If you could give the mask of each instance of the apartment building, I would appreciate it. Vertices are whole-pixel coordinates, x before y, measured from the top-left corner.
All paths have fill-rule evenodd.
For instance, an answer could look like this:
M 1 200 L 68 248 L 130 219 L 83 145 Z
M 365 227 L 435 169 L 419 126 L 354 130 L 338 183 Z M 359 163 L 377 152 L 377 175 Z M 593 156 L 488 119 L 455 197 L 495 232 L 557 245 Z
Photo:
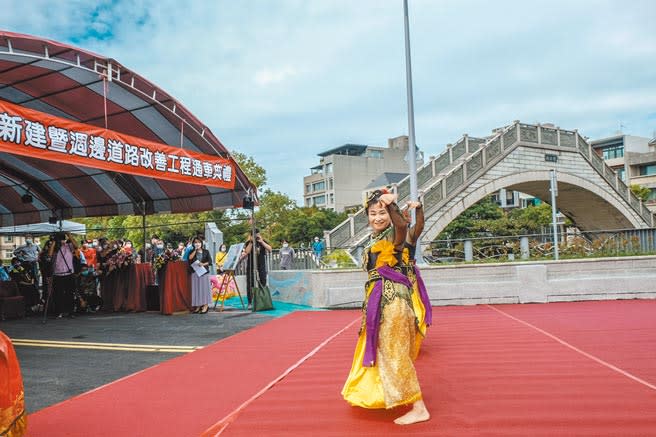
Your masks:
M 590 143 L 595 152 L 604 159 L 607 164 L 617 172 L 619 177 L 628 185 L 636 184 L 649 188 L 651 192 L 646 204 L 651 210 L 656 210 L 656 138 L 650 140 L 649 138 L 622 134 L 621 133 L 610 137 L 591 141 Z
M 371 183 L 385 173 L 408 173 L 407 155 L 409 151 L 407 135 L 388 139 L 387 147 L 353 144 L 345 144 L 318 154 L 320 158 L 318 164 L 310 169 L 310 175 L 303 177 L 304 189 L 304 205 L 308 207 L 315 206 L 321 208 L 328 208 L 338 212 L 361 207 L 363 193 Z
M 25 236 L 7 235 L 0 235 L 0 259 L 3 263 L 3 265 L 8 265 L 13 257 L 13 251 L 17 248 L 25 244 Z M 34 239 L 36 244 L 39 244 L 39 238 Z

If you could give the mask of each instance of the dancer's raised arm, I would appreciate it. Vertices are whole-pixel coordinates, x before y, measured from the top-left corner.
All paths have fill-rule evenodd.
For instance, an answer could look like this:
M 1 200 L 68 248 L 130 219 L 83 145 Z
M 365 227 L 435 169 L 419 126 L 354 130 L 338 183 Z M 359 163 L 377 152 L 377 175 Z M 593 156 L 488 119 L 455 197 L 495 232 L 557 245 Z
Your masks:
M 392 224 L 394 227 L 394 239 L 393 243 L 396 250 L 402 250 L 407 234 L 408 228 L 408 224 L 406 220 L 403 216 L 396 202 L 397 194 L 388 193 L 380 196 L 380 202 L 385 205 L 391 220 Z
M 423 206 L 420 202 L 416 201 L 407 201 L 407 211 L 409 212 L 414 209 L 415 211 L 415 225 L 408 229 L 407 236 L 407 243 L 415 247 L 422 233 L 424 228 L 425 220 L 423 210 Z

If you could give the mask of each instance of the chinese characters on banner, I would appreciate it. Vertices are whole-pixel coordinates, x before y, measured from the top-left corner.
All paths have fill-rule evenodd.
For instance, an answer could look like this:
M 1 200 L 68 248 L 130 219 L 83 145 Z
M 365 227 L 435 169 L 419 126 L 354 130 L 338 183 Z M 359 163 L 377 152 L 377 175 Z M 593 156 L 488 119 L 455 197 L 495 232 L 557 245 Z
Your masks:
M 0 151 L 47 160 L 129 174 L 201 185 L 233 189 L 235 184 L 234 164 L 232 160 L 190 151 L 138 138 L 102 128 L 75 122 L 0 100 Z

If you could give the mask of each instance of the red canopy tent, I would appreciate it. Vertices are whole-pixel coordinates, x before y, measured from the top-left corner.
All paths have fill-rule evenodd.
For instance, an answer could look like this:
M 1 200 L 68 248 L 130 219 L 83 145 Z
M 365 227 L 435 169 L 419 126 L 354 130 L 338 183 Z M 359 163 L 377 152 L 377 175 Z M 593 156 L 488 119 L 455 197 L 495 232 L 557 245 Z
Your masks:
M 131 214 L 144 215 L 162 212 L 191 212 L 240 206 L 245 195 L 253 186 L 217 137 L 186 108 L 164 91 L 114 60 L 68 45 L 32 36 L 0 31 L 0 227 L 47 221 L 52 215 L 60 219 Z M 102 143 L 103 149 L 94 148 Z

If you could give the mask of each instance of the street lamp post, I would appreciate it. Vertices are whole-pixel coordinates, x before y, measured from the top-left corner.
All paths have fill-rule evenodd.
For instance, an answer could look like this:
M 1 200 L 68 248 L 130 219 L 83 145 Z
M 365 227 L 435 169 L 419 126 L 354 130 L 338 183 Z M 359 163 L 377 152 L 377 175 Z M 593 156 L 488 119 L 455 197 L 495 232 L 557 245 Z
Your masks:
M 558 224 L 557 217 L 556 198 L 558 194 L 556 174 L 556 170 L 550 170 L 550 188 L 551 196 L 552 218 L 553 237 L 554 255 L 554 259 L 557 260 L 559 259 L 558 239 Z
M 410 198 L 413 202 L 418 200 L 417 174 L 416 149 L 414 119 L 413 91 L 412 84 L 412 75 L 410 45 L 408 6 L 408 0 L 403 0 L 404 12 L 405 49 L 406 69 L 406 81 L 407 95 L 408 117 L 409 157 L 409 163 Z M 416 246 L 415 258 L 421 263 L 423 259 L 421 245 L 419 236 Z M 416 222 L 415 210 L 411 211 L 412 222 L 413 226 Z

